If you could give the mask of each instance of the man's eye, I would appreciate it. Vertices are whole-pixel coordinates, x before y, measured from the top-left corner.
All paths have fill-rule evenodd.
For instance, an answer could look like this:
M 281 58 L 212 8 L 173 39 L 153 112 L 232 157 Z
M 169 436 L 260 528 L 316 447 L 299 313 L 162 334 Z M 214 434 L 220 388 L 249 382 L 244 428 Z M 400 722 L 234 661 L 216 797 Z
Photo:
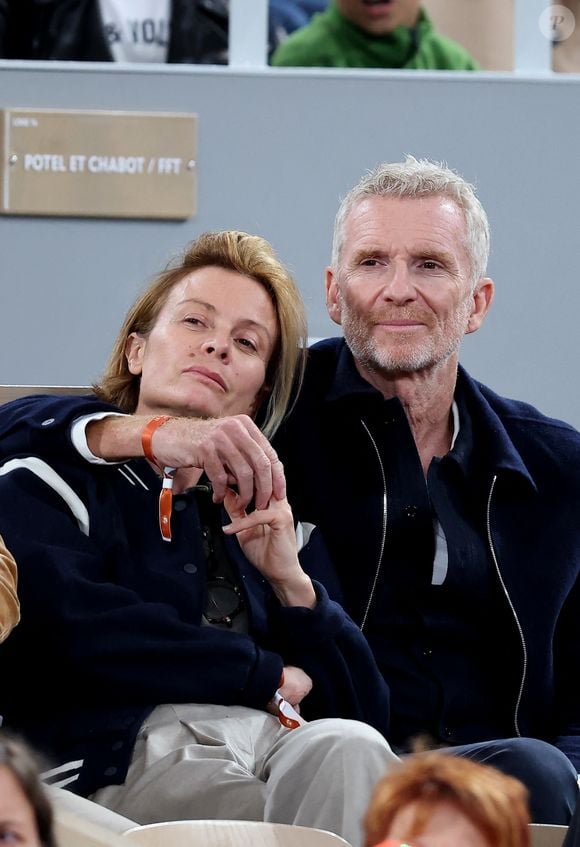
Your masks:
M 436 261 L 432 260 L 423 260 L 422 265 L 425 269 L 430 270 L 436 270 L 440 268 L 440 266 Z
M 373 267 L 378 266 L 379 262 L 377 259 L 371 258 L 367 258 L 369 259 L 366 259 L 361 262 L 362 266 L 371 267 Z

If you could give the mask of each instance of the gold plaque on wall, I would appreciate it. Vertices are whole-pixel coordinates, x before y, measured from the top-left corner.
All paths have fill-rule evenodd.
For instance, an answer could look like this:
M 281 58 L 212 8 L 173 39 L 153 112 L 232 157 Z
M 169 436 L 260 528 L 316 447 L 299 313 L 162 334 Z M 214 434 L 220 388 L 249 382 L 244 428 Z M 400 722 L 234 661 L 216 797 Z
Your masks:
M 65 110 L 12 109 L 0 110 L 0 213 L 12 215 L 25 215 L 159 219 L 187 219 L 196 213 L 196 174 L 197 116 L 193 114 Z

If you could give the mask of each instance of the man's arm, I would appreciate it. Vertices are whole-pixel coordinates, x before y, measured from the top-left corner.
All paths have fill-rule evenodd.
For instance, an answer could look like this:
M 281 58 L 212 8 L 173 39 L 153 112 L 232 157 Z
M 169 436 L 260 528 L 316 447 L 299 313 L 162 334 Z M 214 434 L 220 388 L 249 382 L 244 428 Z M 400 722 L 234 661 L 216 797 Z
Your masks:
M 574 587 L 567 598 L 558 623 L 554 645 L 554 670 L 556 689 L 556 706 L 558 726 L 558 736 L 553 743 L 566 754 L 580 775 L 580 698 L 577 674 L 580 658 L 580 575 Z

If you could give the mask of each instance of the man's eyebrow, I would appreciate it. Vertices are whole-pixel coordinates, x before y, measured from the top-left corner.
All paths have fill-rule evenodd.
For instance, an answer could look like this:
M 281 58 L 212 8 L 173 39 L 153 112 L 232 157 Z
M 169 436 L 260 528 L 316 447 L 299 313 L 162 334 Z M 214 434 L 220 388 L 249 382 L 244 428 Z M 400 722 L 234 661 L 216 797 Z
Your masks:
M 432 259 L 437 260 L 441 263 L 453 267 L 457 266 L 457 261 L 454 255 L 450 252 L 437 247 L 426 245 L 419 245 L 413 249 L 413 255 L 422 259 Z
M 353 255 L 352 262 L 356 264 L 365 259 L 376 257 L 382 257 L 389 254 L 389 250 L 384 247 L 365 247 L 357 249 Z

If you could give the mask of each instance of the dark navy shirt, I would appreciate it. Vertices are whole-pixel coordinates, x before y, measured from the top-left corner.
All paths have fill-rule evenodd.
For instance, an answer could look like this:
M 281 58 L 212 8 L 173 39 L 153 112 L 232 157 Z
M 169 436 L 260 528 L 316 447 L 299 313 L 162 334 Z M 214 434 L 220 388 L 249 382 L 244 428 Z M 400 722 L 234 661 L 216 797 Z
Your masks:
M 482 708 L 495 716 L 495 727 L 489 738 L 509 734 L 513 725 L 513 709 L 519 681 L 511 671 L 514 665 L 513 645 L 508 651 L 495 634 L 514 624 L 495 572 L 493 560 L 485 544 L 486 530 L 481 498 L 472 498 L 472 486 L 480 484 L 483 472 L 476 457 L 477 446 L 468 409 L 460 393 L 456 398 L 461 426 L 453 448 L 445 457 L 433 459 L 426 478 L 404 410 L 397 399 L 384 401 L 381 426 L 368 422 L 369 430 L 382 456 L 387 492 L 387 528 L 384 555 L 365 629 L 375 655 L 384 657 L 380 667 L 391 687 L 391 742 L 406 750 L 414 737 L 425 734 L 433 743 L 450 744 L 468 743 L 473 736 L 473 727 L 480 725 Z M 435 527 L 438 522 L 447 543 L 448 561 L 442 584 L 432 584 L 436 544 Z

